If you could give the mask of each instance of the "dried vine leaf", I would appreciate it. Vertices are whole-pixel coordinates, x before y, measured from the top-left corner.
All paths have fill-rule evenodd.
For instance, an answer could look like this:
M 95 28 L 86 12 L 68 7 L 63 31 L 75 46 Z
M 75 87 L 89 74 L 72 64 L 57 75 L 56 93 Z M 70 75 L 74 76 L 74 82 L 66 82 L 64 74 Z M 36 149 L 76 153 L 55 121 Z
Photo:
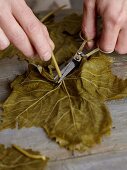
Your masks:
M 47 161 L 48 160 L 43 161 L 45 160 L 37 159 L 39 160 L 32 159 L 24 155 L 20 152 L 14 148 L 9 148 L 5 149 L 3 145 L 0 145 L 0 170 L 6 170 L 10 169 L 15 170 L 35 170 L 35 169 L 39 170 L 43 170 L 46 165 Z M 30 150 L 28 150 L 29 153 L 34 154 L 36 153 Z
M 0 51 L 0 59 L 7 57 L 14 57 L 12 56 L 17 55 L 17 49 L 12 45 L 11 44 L 8 48 L 2 51 Z
M 83 89 L 85 87 L 84 91 L 85 90 L 87 89 L 88 93 L 92 96 L 103 101 L 105 101 L 115 99 L 121 99 L 127 97 L 127 79 L 125 80 L 123 80 L 112 74 L 112 70 L 111 66 L 112 66 L 113 59 L 107 56 L 100 53 L 99 53 L 93 57 L 87 62 L 84 64 L 82 69 L 83 71 L 80 77 L 86 81 L 82 81 L 83 84 L 82 85 Z M 88 78 L 89 76 L 89 80 Z
M 87 62 L 83 60 L 80 68 L 76 70 L 73 74 L 69 75 L 62 84 L 58 85 L 54 83 L 47 78 L 46 77 L 48 73 L 43 76 L 44 70 L 41 75 L 36 69 L 31 68 L 30 72 L 26 75 L 20 76 L 13 82 L 11 86 L 13 90 L 11 94 L 4 104 L 3 106 L 5 119 L 0 129 L 9 128 L 14 128 L 18 124 L 19 128 L 23 127 L 27 127 L 36 126 L 43 127 L 46 131 L 49 137 L 54 138 L 60 145 L 70 149 L 84 150 L 93 145 L 100 142 L 101 138 L 104 134 L 109 134 L 110 132 L 112 121 L 108 110 L 104 103 L 104 101 L 114 98 L 119 94 L 119 98 L 127 97 L 127 80 L 122 80 L 113 75 L 111 71 L 111 65 L 112 63 L 110 57 L 105 56 L 101 54 L 91 57 Z
M 52 69 L 54 66 L 52 60 L 43 67 L 45 63 L 38 59 L 30 61 L 28 62 L 38 65 L 42 65 L 36 68 L 30 67 L 29 69 L 29 73 L 17 77 L 15 81 L 11 84 L 12 92 L 3 105 L 3 111 L 4 121 L 0 127 L 1 130 L 5 128 L 14 128 L 18 124 L 19 128 L 35 126 L 43 127 L 50 138 L 55 138 L 60 145 L 70 149 L 84 150 L 99 142 L 104 134 L 109 134 L 110 132 L 112 121 L 108 110 L 104 103 L 105 101 L 117 98 L 122 98 L 127 96 L 127 80 L 122 80 L 113 75 L 111 71 L 111 62 L 110 58 L 101 54 L 98 54 L 90 58 L 87 62 L 84 59 L 79 69 L 67 77 L 63 83 L 59 85 L 53 82 L 52 75 Z M 58 22 L 47 22 L 47 26 L 51 37 L 55 43 L 55 54 L 58 64 L 61 64 L 67 61 L 77 50 L 80 44 L 81 43 L 76 41 L 81 27 L 81 16 L 73 14 Z M 5 56 L 10 55 L 12 56 L 16 54 L 20 57 L 20 53 L 15 50 L 11 47 L 1 55 Z

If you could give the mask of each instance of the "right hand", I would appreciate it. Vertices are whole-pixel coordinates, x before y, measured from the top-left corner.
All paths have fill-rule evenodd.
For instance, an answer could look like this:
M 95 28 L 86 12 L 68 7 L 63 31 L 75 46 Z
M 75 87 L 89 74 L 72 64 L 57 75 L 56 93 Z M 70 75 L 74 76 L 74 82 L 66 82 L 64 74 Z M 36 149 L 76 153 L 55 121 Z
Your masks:
M 47 30 L 46 26 L 41 23 L 36 17 L 33 13 L 31 9 L 26 4 L 25 0 L 0 0 L 0 50 L 4 50 L 5 49 L 9 46 L 10 42 L 14 44 L 19 50 L 23 52 L 23 54 L 29 57 L 30 57 L 34 56 L 35 52 L 39 55 L 41 59 L 46 61 L 50 59 L 51 57 L 52 50 L 54 49 L 54 44 L 50 38 Z
M 94 40 L 88 42 L 88 47 L 91 47 L 96 43 L 94 39 L 95 39 L 97 32 L 96 19 L 98 14 L 102 17 L 102 21 L 103 29 L 101 33 L 100 37 L 97 43 L 98 43 L 99 48 L 104 52 L 107 53 L 113 52 L 114 50 L 120 54 L 127 54 L 127 0 L 84 0 L 84 10 L 83 19 L 82 30 L 84 34 L 85 37 L 90 40 Z

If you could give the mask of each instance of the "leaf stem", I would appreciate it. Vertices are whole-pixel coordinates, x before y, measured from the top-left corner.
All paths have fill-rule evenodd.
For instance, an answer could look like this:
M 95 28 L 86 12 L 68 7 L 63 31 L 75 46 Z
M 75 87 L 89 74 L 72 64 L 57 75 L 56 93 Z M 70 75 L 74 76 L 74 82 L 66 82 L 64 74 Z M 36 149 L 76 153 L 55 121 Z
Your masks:
M 65 5 L 64 5 L 60 7 L 55 10 L 50 12 L 41 19 L 40 21 L 43 22 L 47 19 L 52 15 L 58 12 L 67 6 Z
M 61 77 L 62 75 L 58 65 L 54 55 L 54 53 L 52 53 L 52 59 L 57 72 L 58 76 Z
M 33 159 L 42 159 L 44 162 L 47 158 L 45 156 L 39 155 L 34 155 L 29 153 L 23 149 L 18 146 L 14 145 L 12 145 L 14 148 L 26 156 Z
M 43 22 L 49 17 L 54 14 L 58 12 L 65 7 L 67 6 L 65 5 L 64 5 L 60 7 L 53 11 L 52 11 L 42 18 L 40 21 Z M 63 76 L 62 75 L 56 60 L 54 55 L 52 52 L 52 59 L 54 64 L 59 77 Z
M 97 48 L 93 50 L 86 55 L 88 57 L 89 57 L 99 51 L 99 48 Z

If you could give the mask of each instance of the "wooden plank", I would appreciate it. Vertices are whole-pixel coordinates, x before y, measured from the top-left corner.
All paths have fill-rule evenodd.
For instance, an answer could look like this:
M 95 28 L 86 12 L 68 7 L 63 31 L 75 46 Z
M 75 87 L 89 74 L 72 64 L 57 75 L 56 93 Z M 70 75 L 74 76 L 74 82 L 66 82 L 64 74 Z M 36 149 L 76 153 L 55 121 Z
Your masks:
M 106 104 L 109 108 L 112 115 L 113 121 L 113 127 L 111 136 L 107 137 L 104 137 L 101 145 L 99 145 L 84 153 L 80 153 L 76 152 L 72 153 L 63 148 L 61 148 L 54 142 L 49 139 L 48 138 L 43 130 L 39 128 L 32 128 L 26 129 L 24 128 L 20 130 L 14 129 L 16 130 L 7 130 L 0 132 L 0 143 L 3 144 L 9 145 L 13 143 L 25 148 L 31 148 L 36 151 L 41 151 L 42 154 L 49 156 L 51 160 L 47 169 L 63 170 L 67 169 L 70 170 L 74 169 L 75 170 L 83 170 L 87 169 L 92 170 L 98 168 L 106 170 L 107 168 L 113 170 L 122 169 L 126 169 L 127 149 L 127 100 L 121 100 L 119 101 L 113 101 Z M 0 101 L 4 100 L 7 96 L 9 91 L 8 83 L 13 80 L 15 76 L 23 73 L 27 68 L 27 62 L 19 61 L 16 57 L 12 59 L 8 58 L 0 60 Z M 126 77 L 127 64 L 125 60 L 127 58 L 120 58 L 122 59 L 117 58 L 113 70 L 115 74 L 119 74 L 119 76 Z
M 127 168 L 127 151 L 117 152 L 113 151 L 115 152 L 109 152 L 101 154 L 92 155 L 79 157 L 74 158 L 70 159 L 61 160 L 58 162 L 55 161 L 49 162 L 47 169 L 48 170 L 126 170 Z
M 4 100 L 5 100 L 5 99 L 8 95 L 8 94 L 10 91 L 9 85 L 12 80 L 18 75 L 20 75 L 25 72 L 26 69 L 27 71 L 27 63 L 25 61 L 17 59 L 19 58 L 17 57 L 13 57 L 15 58 L 11 58 L 1 59 L 0 62 L 0 102 Z
M 103 144 L 98 145 L 90 150 L 86 152 L 82 153 L 74 152 L 75 153 L 70 152 L 63 148 L 61 148 L 54 142 L 47 138 L 46 134 L 45 133 L 42 129 L 38 128 L 24 128 L 20 130 L 7 130 L 0 132 L 0 143 L 5 143 L 3 144 L 9 145 L 14 143 L 23 147 L 27 149 L 27 148 L 31 148 L 36 151 L 36 150 L 48 156 L 53 160 L 60 160 L 69 159 L 75 157 L 80 157 L 88 155 L 95 155 L 101 153 L 127 150 L 127 103 L 118 104 L 121 106 L 119 107 L 118 105 L 114 104 L 109 104 L 110 110 L 112 114 L 113 120 L 113 126 L 112 133 L 109 137 L 104 137 L 102 143 Z
M 70 0 L 49 0 L 51 1 L 44 0 L 42 1 L 38 0 L 34 0 L 30 1 L 32 0 L 27 0 L 27 2 L 29 5 L 30 6 L 31 6 L 34 12 L 44 11 L 48 10 L 52 10 L 57 8 L 63 5 L 66 5 L 66 7 L 64 8 L 69 9 L 71 8 L 71 5 Z
M 127 125 L 127 100 L 121 100 L 121 101 L 106 103 L 112 113 L 113 121 L 113 127 L 111 136 L 103 138 L 102 144 L 97 146 L 93 148 L 87 152 L 81 154 L 77 152 L 72 153 L 63 148 L 61 148 L 54 142 L 47 138 L 46 134 L 43 130 L 39 128 L 35 128 L 16 130 L 7 130 L 3 132 L 0 132 L 0 143 L 3 143 L 7 145 L 14 143 L 21 146 L 25 148 L 32 148 L 33 150 L 37 150 L 46 155 L 50 157 L 51 161 L 49 164 L 48 169 L 54 169 L 56 170 L 60 168 L 62 170 L 67 169 L 71 170 L 72 169 L 78 170 L 79 169 L 83 169 L 90 167 L 91 169 L 97 167 L 102 166 L 104 162 L 108 162 L 110 168 L 114 163 L 114 170 L 117 166 L 118 162 L 121 161 L 126 160 L 127 154 L 127 129 L 126 131 Z M 0 61 L 0 91 L 1 101 L 5 98 L 8 91 L 8 81 L 11 81 L 18 74 L 22 74 L 27 68 L 27 64 L 22 61 L 19 61 L 16 57 L 12 59 L 8 58 Z M 126 77 L 125 71 L 127 66 L 124 61 L 124 73 L 121 71 L 119 71 L 121 64 L 116 63 L 114 73 L 120 72 L 123 77 Z M 113 154 L 117 152 L 117 155 Z M 106 168 L 107 164 L 104 167 Z M 124 164 L 125 167 L 125 163 Z

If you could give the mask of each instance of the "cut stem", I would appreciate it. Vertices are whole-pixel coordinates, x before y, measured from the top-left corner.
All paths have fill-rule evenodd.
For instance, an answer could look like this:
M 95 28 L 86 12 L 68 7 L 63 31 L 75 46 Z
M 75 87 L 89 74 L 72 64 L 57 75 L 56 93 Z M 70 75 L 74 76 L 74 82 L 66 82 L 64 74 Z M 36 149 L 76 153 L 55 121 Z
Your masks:
M 55 67 L 58 75 L 59 77 L 59 79 L 62 75 L 58 65 L 54 55 L 52 52 L 52 59 Z
M 14 145 L 13 146 L 14 148 L 26 156 L 33 159 L 42 159 L 44 161 L 48 159 L 44 156 L 40 155 L 34 155 L 29 153 L 23 149 L 18 146 Z
M 87 54 L 85 55 L 88 57 L 89 57 L 94 54 L 98 52 L 99 50 L 99 48 L 97 48 L 93 50 Z

